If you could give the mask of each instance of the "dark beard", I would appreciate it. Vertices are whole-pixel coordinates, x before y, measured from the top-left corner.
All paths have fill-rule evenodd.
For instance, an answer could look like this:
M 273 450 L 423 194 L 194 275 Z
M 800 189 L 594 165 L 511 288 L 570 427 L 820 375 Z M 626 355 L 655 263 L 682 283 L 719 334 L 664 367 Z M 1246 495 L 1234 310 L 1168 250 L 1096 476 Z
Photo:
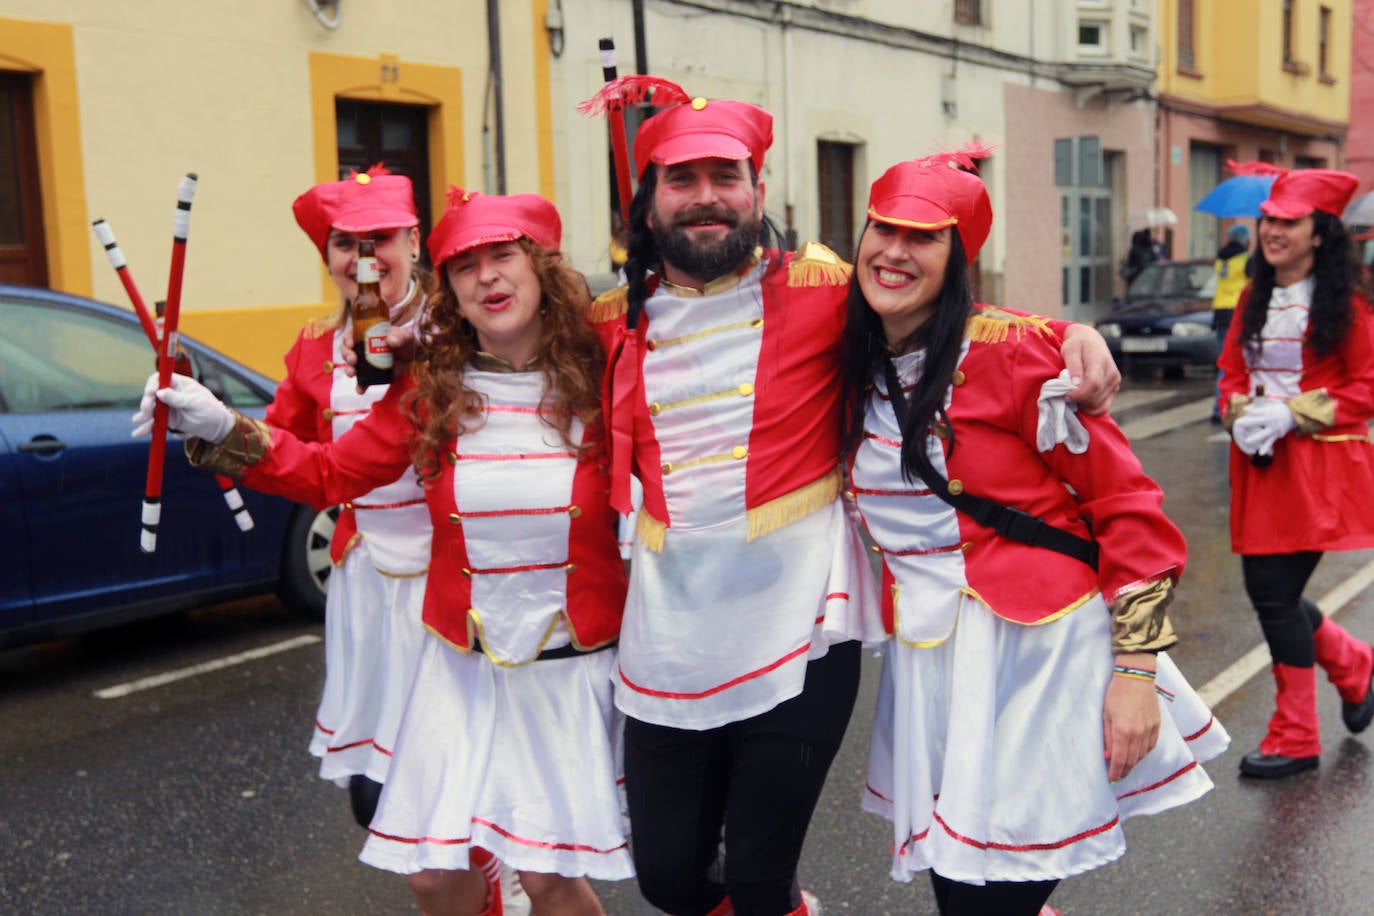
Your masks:
M 661 259 L 691 277 L 705 281 L 717 278 L 740 266 L 754 253 L 760 234 L 760 221 L 752 216 L 742 221 L 734 213 L 713 215 L 733 224 L 724 236 L 716 240 L 693 241 L 683 224 L 697 218 L 698 214 L 682 217 L 670 232 L 661 231 L 656 220 L 652 220 L 650 226 Z

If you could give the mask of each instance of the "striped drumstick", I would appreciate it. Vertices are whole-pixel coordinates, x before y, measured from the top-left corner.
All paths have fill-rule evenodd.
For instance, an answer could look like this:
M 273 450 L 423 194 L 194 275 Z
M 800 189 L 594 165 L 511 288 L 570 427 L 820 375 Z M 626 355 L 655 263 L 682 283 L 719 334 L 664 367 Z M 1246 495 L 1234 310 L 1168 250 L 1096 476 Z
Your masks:
M 93 222 L 93 232 L 104 249 L 124 288 L 147 336 L 156 356 L 159 351 L 161 335 L 157 320 L 150 314 L 128 267 L 126 259 L 115 237 L 111 226 L 103 218 Z M 232 479 L 216 473 L 215 478 L 240 530 L 245 532 L 253 529 L 254 521 Z
M 177 341 L 181 294 L 190 211 L 197 181 L 195 173 L 189 173 L 179 183 L 177 189 L 177 208 L 174 221 L 173 244 L 168 286 L 165 325 L 157 362 L 159 391 L 170 386 Z M 158 399 L 154 406 L 154 421 L 142 513 L 141 549 L 147 554 L 156 551 L 157 528 L 160 522 L 162 481 L 165 458 L 168 423 L 168 406 Z
M 103 219 L 96 219 L 91 226 L 97 239 L 103 247 L 125 290 L 154 351 L 159 349 L 159 336 L 152 316 L 136 285 L 128 268 L 126 260 L 107 221 Z
M 607 104 L 614 164 L 622 223 L 628 233 L 629 221 L 629 212 L 633 195 L 630 161 L 624 117 L 624 102 L 619 98 Z M 599 41 L 599 55 L 602 66 L 604 82 L 609 84 L 617 79 L 617 62 L 614 39 L 602 37 Z

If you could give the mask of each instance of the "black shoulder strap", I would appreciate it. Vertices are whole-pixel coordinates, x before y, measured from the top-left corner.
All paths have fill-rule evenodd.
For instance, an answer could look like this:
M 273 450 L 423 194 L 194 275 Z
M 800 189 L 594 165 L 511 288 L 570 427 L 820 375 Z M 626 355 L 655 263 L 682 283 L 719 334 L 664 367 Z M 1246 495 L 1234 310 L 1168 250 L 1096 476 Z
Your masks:
M 957 493 L 950 492 L 948 480 L 932 469 L 932 480 L 925 481 L 933 493 L 949 505 L 1006 538 L 1035 546 L 1040 546 L 1079 560 L 1097 570 L 1099 549 L 1095 541 L 1064 531 L 1025 511 L 961 491 Z M 905 431 L 909 405 L 892 360 L 884 356 L 885 380 L 889 398 L 900 429 Z

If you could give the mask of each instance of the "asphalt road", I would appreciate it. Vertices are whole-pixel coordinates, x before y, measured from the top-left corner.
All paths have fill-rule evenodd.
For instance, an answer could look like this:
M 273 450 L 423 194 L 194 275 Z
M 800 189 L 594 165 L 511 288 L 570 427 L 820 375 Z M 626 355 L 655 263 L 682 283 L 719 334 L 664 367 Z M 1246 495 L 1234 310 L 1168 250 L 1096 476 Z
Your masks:
M 0 654 L 0 912 L 8 914 L 377 914 L 414 912 L 403 879 L 356 862 L 363 835 L 350 818 L 345 792 L 318 779 L 305 747 L 323 676 L 322 627 L 296 620 L 267 598 Z M 1361 914 L 1374 912 L 1374 872 L 1367 851 L 1374 839 L 1374 732 L 1357 739 L 1344 735 L 1334 690 L 1322 690 L 1324 756 L 1320 770 L 1271 785 L 1240 781 L 1235 765 L 1261 736 L 1273 696 L 1263 659 L 1246 658 L 1261 641 L 1226 534 L 1226 447 L 1200 404 L 1211 382 L 1137 383 L 1123 392 L 1116 411 L 1148 470 L 1166 490 L 1166 508 L 1188 537 L 1191 559 L 1172 617 L 1184 640 L 1173 656 L 1196 687 L 1206 687 L 1234 740 L 1229 752 L 1207 766 L 1217 789 L 1190 807 L 1128 822 L 1126 858 L 1063 884 L 1051 900 L 1064 914 Z M 811 827 L 802 876 L 833 914 L 934 914 L 926 883 L 896 884 L 888 877 L 888 824 L 858 810 L 878 665 L 870 657 L 854 719 Z M 1358 577 L 1374 551 L 1325 557 L 1308 593 L 1340 606 L 1337 619 L 1358 635 L 1374 640 L 1374 599 Z M 610 916 L 652 914 L 627 882 L 596 885 Z M 99 691 L 208 662 L 211 670 L 114 697 Z

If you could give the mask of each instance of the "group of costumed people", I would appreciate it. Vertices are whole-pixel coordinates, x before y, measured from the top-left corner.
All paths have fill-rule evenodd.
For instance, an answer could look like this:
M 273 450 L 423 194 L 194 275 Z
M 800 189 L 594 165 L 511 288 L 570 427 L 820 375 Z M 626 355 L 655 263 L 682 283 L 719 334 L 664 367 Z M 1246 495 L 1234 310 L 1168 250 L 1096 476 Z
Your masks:
M 891 875 L 904 882 L 927 870 L 941 914 L 1041 914 L 1058 882 L 1123 855 L 1122 820 L 1196 800 L 1212 786 L 1203 767 L 1230 739 L 1167 656 L 1177 638 L 1166 612 L 1186 561 L 1186 543 L 1107 409 L 1120 378 L 1094 330 L 973 301 L 969 273 L 993 223 L 977 145 L 895 164 L 873 184 L 853 265 L 818 245 L 787 252 L 763 210 L 772 116 L 747 102 L 698 99 L 658 79 L 654 113 L 637 132 L 624 285 L 594 300 L 560 253 L 561 217 L 543 197 L 455 192 L 427 241 L 435 277 L 415 279 L 418 225 L 406 179 L 376 173 L 318 185 L 296 210 L 347 300 L 356 292 L 356 241 L 376 238 L 383 292 L 413 354 L 390 387 L 359 394 L 347 370 L 347 318 L 309 328 L 288 357 L 289 375 L 264 423 L 233 412 L 191 378 L 149 387 L 139 420 L 164 401 L 194 461 L 251 487 L 345 510 L 329 597 L 326 686 L 313 743 L 325 777 L 350 783 L 368 864 L 404 874 L 424 914 L 601 914 L 589 880 L 637 879 L 645 900 L 672 916 L 816 916 L 821 906 L 796 880 L 806 829 L 857 699 L 862 645 L 880 646 L 884 658 L 862 806 L 892 821 Z M 1374 415 L 1374 326 L 1345 261 L 1322 260 L 1342 245 L 1340 180 L 1297 171 L 1278 180 L 1260 231 L 1260 267 L 1226 339 L 1220 404 L 1234 432 L 1232 537 L 1275 659 L 1280 708 L 1244 772 L 1278 776 L 1316 764 L 1315 659 L 1337 684 L 1352 731 L 1369 724 L 1373 654 L 1300 595 L 1321 551 L 1374 545 L 1357 493 L 1374 491 L 1365 421 Z M 617 547 L 616 517 L 631 510 L 631 478 L 643 485 L 628 576 Z M 1274 519 L 1295 504 L 1286 487 L 1302 492 L 1302 525 Z M 875 581 L 860 529 L 882 561 Z M 627 98 L 638 89 L 628 77 L 608 91 Z

